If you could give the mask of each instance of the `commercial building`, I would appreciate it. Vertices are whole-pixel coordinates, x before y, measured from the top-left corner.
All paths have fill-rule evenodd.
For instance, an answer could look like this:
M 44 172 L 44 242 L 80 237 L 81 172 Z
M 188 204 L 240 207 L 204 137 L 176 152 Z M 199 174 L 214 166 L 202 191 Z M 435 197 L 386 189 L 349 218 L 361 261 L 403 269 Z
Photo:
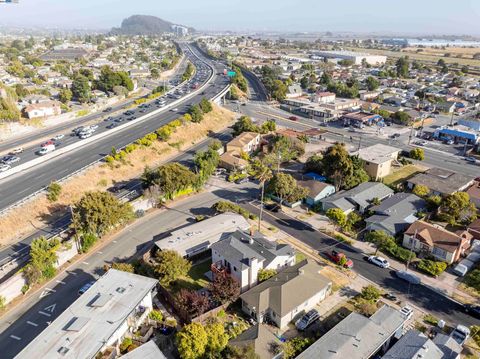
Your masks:
M 348 60 L 352 61 L 356 65 L 361 65 L 363 61 L 371 65 L 381 65 L 385 63 L 388 57 L 379 55 L 374 55 L 366 53 L 355 52 L 351 51 L 316 51 L 312 55 L 319 57 L 330 59 Z
M 452 128 L 440 128 L 434 132 L 434 137 L 440 140 L 452 140 L 456 143 L 463 144 L 470 144 L 474 145 L 480 142 L 480 136 L 478 132 L 466 126 L 456 126 Z
M 110 347 L 115 347 L 119 344 L 126 333 L 133 333 L 145 319 L 152 308 L 152 297 L 158 281 L 154 279 L 116 270 L 110 269 L 47 327 L 17 355 L 15 359 L 28 359 L 37 358 L 60 359 L 93 358 L 99 353 Z
M 342 116 L 345 125 L 348 125 L 356 127 L 361 128 L 365 126 L 369 126 L 383 121 L 383 119 L 380 115 L 364 112 L 351 112 L 353 113 L 348 113 Z
M 231 213 L 224 213 L 179 229 L 174 231 L 167 237 L 156 242 L 156 247 L 160 250 L 174 250 L 184 257 L 191 257 L 208 250 L 212 244 L 226 238 L 231 234 L 239 230 L 248 232 L 250 228 L 250 224 L 242 215 Z
M 368 359 L 374 356 L 375 354 L 384 352 L 388 349 L 393 338 L 401 338 L 406 317 L 399 311 L 389 306 L 385 305 L 369 318 L 355 312 L 353 312 L 314 343 L 306 350 L 299 355 L 296 359 L 330 359 L 343 358 Z

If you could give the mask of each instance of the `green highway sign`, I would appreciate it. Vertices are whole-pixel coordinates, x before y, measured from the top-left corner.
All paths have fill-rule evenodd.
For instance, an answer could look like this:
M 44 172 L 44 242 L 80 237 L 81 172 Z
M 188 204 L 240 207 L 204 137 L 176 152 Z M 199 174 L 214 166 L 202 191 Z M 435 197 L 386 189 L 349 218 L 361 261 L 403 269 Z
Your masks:
M 236 73 L 235 71 L 228 71 L 227 74 L 227 76 L 232 77 L 233 77 L 237 74 Z

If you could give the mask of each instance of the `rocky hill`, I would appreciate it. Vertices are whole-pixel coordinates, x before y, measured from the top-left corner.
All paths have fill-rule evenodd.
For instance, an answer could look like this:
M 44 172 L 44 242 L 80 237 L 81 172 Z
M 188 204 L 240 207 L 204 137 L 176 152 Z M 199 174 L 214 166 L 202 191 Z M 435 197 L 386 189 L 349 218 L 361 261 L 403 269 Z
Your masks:
M 169 32 L 174 32 L 175 26 L 180 26 L 182 25 L 177 25 L 154 16 L 144 15 L 133 15 L 123 20 L 120 28 L 113 28 L 111 32 L 112 34 L 125 35 L 152 35 L 164 33 Z M 189 29 L 190 31 L 193 29 Z

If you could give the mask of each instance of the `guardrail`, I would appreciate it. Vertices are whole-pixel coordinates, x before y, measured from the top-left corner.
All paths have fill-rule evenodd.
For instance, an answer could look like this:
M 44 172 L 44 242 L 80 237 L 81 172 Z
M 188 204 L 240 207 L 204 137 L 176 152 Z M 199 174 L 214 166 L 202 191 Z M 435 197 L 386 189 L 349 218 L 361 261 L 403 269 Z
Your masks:
M 5 272 L 6 269 L 12 270 L 20 265 L 25 263 L 28 259 L 28 253 L 29 247 L 27 244 L 25 247 L 11 254 L 0 261 L 0 272 Z M 25 203 L 41 193 L 46 191 L 47 187 L 43 187 L 43 188 L 15 203 L 0 212 L 1 215 Z M 211 74 L 207 81 L 198 89 L 190 94 L 180 101 L 181 102 L 195 95 L 206 87 L 211 80 L 215 75 L 215 70 L 211 65 L 204 61 L 199 57 L 190 49 L 193 55 L 210 67 L 211 71 Z M 103 158 L 95 161 L 65 176 L 57 181 L 61 183 L 76 175 L 105 160 Z M 138 185 L 136 185 L 127 192 L 121 193 L 119 196 L 115 195 L 119 199 L 123 199 L 127 198 L 131 201 L 139 197 Z M 45 236 L 48 240 L 59 236 L 66 232 L 69 228 L 69 223 L 68 225 L 58 228 L 53 232 L 51 232 Z M 224 95 L 231 85 L 228 85 L 218 94 L 214 98 Z M 67 217 L 62 217 L 56 222 L 58 222 Z M 163 108 L 160 110 L 164 110 L 167 108 Z M 125 148 L 128 144 L 124 146 Z
M 33 160 L 13 168 L 10 170 L 0 174 L 0 179 L 10 176 L 40 164 L 52 158 L 54 158 L 93 142 L 101 138 L 105 138 L 110 136 L 129 127 L 133 126 L 154 116 L 162 112 L 166 111 L 195 96 L 202 91 L 207 86 L 214 76 L 215 69 L 200 58 L 190 48 L 190 52 L 196 57 L 210 67 L 211 71 L 211 75 L 204 84 L 194 91 L 186 96 L 178 100 L 171 103 L 166 106 L 151 112 L 132 121 L 119 126 L 109 131 L 107 131 L 70 145 L 39 158 Z M 5 208 L 0 211 L 0 216 L 30 200 L 46 190 L 47 185 L 39 190 Z M 59 183 L 81 172 L 103 160 L 102 158 L 58 180 Z M 186 80 L 166 93 L 168 94 L 173 92 L 190 80 Z

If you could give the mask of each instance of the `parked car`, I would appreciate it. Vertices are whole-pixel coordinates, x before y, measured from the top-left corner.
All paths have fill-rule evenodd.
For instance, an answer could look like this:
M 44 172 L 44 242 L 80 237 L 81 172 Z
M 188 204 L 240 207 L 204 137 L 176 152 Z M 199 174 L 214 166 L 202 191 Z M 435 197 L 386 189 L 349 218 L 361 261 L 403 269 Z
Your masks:
M 382 268 L 389 268 L 390 264 L 386 259 L 378 256 L 369 256 L 368 259 L 369 262 Z
M 345 254 L 341 252 L 337 252 L 336 250 L 332 250 L 331 252 L 327 252 L 327 256 L 336 264 L 340 264 L 339 263 L 344 260 L 341 259 L 345 257 L 346 261 L 344 261 L 343 267 L 350 269 L 353 268 L 353 262 L 352 260 L 347 258 Z
M 390 300 L 396 302 L 398 300 L 397 296 L 393 295 L 395 294 L 389 293 L 388 292 L 386 293 L 382 296 L 388 300 Z
M 320 318 L 320 316 L 317 310 L 313 309 L 309 311 L 303 316 L 298 320 L 296 321 L 295 325 L 298 330 L 302 331 L 304 330 L 313 323 Z
M 264 207 L 269 211 L 277 213 L 278 212 L 281 210 L 281 206 L 279 204 L 275 203 L 270 203 L 272 204 L 265 204 Z
M 112 107 L 108 107 L 104 109 L 103 112 L 108 112 L 112 111 Z
M 465 326 L 461 325 L 457 325 L 457 327 L 451 332 L 450 337 L 455 340 L 458 344 L 462 345 L 466 342 L 470 335 L 470 329 Z
M 235 181 L 236 184 L 241 184 L 249 182 L 249 181 L 248 177 L 243 177 L 245 178 L 240 178 L 236 180 Z
M 464 305 L 464 311 L 472 316 L 473 316 L 480 319 L 480 305 L 471 304 L 468 304 Z
M 10 169 L 11 167 L 11 166 L 6 164 L 2 164 L 1 166 L 0 164 L 0 172 L 4 172 Z
M 477 161 L 475 157 L 464 157 L 464 159 L 468 162 L 472 163 L 476 163 Z
M 421 283 L 421 279 L 419 277 L 412 273 L 405 271 L 401 270 L 403 271 L 396 271 L 395 273 L 397 277 L 406 281 L 412 284 L 419 284 Z
M 177 112 L 178 110 L 178 108 L 174 108 L 170 110 L 173 112 Z
M 289 120 L 294 121 L 298 121 L 298 118 L 295 116 L 291 116 L 290 115 Z
M 78 294 L 81 295 L 85 293 L 89 288 L 95 284 L 95 281 L 91 281 L 89 282 L 84 285 L 79 289 Z
M 452 140 L 447 140 L 446 139 L 445 144 L 449 145 L 453 145 L 454 143 L 454 141 Z

